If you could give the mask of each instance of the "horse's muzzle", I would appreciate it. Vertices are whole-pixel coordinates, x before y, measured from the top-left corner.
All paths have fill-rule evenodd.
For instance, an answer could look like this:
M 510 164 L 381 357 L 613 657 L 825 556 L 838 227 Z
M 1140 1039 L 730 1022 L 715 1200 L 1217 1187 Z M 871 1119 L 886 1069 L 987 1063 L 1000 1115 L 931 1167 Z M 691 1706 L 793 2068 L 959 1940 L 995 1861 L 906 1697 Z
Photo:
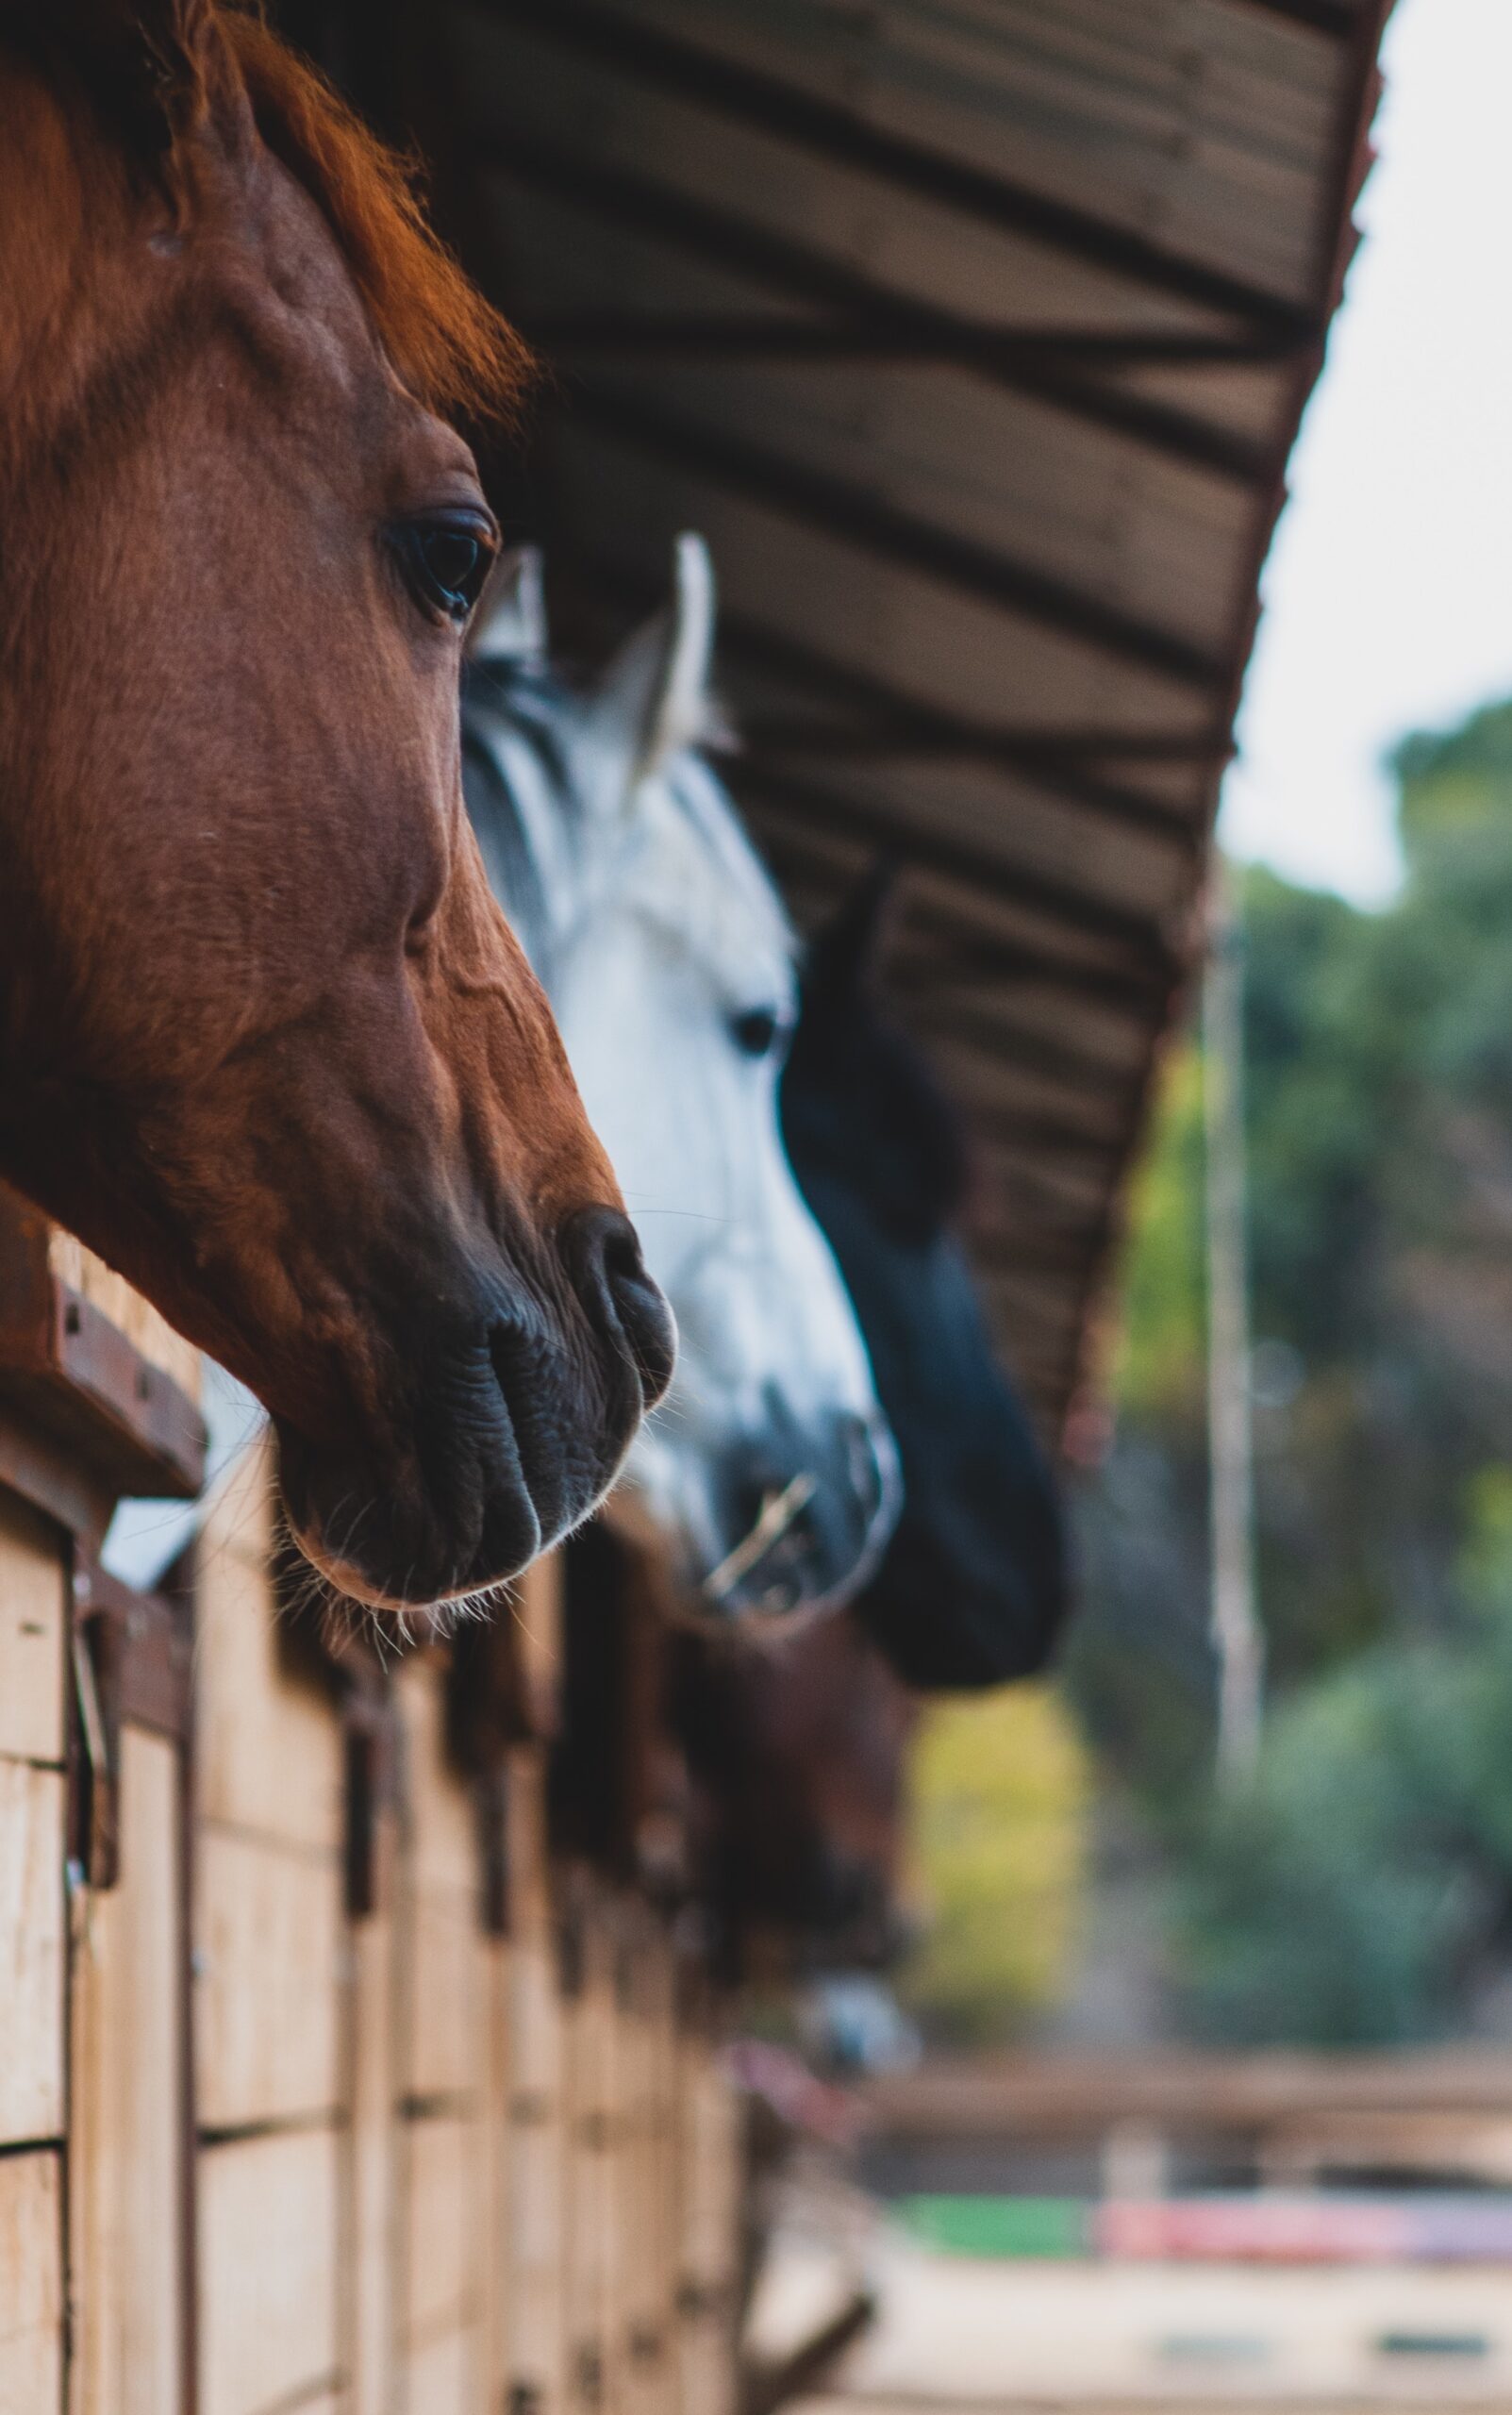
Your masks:
M 291 1528 L 302 1552 L 338 1591 L 380 1610 L 432 1606 L 484 1593 L 511 1579 L 587 1517 L 607 1491 L 645 1412 L 666 1392 L 675 1359 L 675 1325 L 661 1293 L 644 1268 L 633 1227 L 617 1210 L 581 1211 L 557 1238 L 552 1282 L 528 1288 L 490 1275 L 472 1317 L 442 1317 L 440 1331 L 426 1330 L 423 1308 L 404 1320 L 411 1339 L 397 1354 L 402 1374 L 393 1406 L 374 1431 L 315 1437 L 278 1418 L 281 1478 Z
M 895 1523 L 900 1498 L 895 1447 L 882 1417 L 838 1413 L 811 1431 L 783 1428 L 727 1456 L 718 1494 L 721 1534 L 727 1546 L 721 1559 L 702 1574 L 695 1607 L 706 1621 L 776 1620 L 839 1609 L 872 1574 Z

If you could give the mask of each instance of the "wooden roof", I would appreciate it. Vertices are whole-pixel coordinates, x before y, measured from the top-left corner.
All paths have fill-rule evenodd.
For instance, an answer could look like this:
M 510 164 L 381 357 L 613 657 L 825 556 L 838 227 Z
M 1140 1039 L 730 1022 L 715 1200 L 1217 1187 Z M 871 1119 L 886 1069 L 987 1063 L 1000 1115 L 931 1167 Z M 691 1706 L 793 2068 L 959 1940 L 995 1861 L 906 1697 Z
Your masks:
M 1388 0 L 311 0 L 283 12 L 383 121 L 414 134 L 436 163 L 438 208 L 474 268 L 546 353 L 558 376 L 506 500 L 515 526 L 546 543 L 567 625 L 638 608 L 665 589 L 670 536 L 687 525 L 708 535 L 722 584 L 722 676 L 747 740 L 731 780 L 802 919 L 817 914 L 880 847 L 914 867 L 897 975 L 906 1012 L 973 1120 L 986 1171 L 976 1248 L 1010 1357 L 1052 1425 L 1076 1398 L 1158 1043 L 1197 943 L 1205 853 L 1288 455 L 1341 288 Z

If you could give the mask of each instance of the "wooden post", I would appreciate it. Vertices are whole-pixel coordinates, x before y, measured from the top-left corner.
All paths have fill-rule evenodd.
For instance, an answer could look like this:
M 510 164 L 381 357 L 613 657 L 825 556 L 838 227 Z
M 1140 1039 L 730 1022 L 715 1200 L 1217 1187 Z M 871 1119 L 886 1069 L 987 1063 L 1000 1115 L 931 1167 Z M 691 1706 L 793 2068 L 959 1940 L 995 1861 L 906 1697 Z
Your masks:
M 5 2053 L 0 2058 L 0 2145 L 16 2150 L 0 2157 L 0 2405 L 54 2415 L 63 2405 L 65 2324 L 63 2243 L 65 1951 L 65 1674 L 68 1665 L 67 1541 L 59 1529 L 0 1489 L 0 1968 L 5 1974 Z
M 1254 1768 L 1260 1738 L 1263 1646 L 1255 1602 L 1253 1550 L 1253 1446 L 1249 1353 L 1243 1056 L 1242 935 L 1223 886 L 1221 863 L 1215 875 L 1214 923 L 1204 989 L 1204 1056 L 1208 1293 L 1209 1426 L 1212 1561 L 1211 1633 L 1218 1664 L 1219 1690 L 1216 1760 L 1220 1784 L 1242 1783 Z
M 544 1749 L 524 1745 L 510 1755 L 511 1923 L 508 1965 L 510 2079 L 508 2103 L 507 2273 L 509 2388 L 505 2403 L 509 2415 L 566 2415 L 563 2190 L 563 2017 L 546 1850 Z

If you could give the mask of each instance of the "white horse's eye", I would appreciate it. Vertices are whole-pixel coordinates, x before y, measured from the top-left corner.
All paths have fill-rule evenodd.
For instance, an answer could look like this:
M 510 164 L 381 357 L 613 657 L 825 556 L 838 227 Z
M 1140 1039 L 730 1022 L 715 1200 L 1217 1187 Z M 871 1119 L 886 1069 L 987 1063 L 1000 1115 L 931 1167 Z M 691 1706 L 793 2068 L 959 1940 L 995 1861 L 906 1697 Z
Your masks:
M 731 1033 L 739 1048 L 751 1058 L 764 1058 L 772 1053 L 783 1029 L 782 1019 L 776 1010 L 769 1008 L 756 1008 L 739 1012 L 731 1018 Z

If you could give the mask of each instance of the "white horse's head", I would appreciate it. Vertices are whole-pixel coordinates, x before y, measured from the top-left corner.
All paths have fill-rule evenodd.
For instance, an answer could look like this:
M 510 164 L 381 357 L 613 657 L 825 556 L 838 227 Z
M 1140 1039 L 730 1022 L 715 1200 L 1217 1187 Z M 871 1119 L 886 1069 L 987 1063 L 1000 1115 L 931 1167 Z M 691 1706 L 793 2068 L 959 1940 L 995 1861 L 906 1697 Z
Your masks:
M 463 707 L 467 798 L 491 877 L 543 979 L 591 1119 L 610 1154 L 654 1274 L 675 1310 L 682 1346 L 672 1393 L 634 1444 L 626 1476 L 656 1524 L 674 1540 L 694 1605 L 712 1617 L 779 1615 L 839 1604 L 866 1580 L 892 1526 L 898 1501 L 896 1459 L 850 1304 L 827 1244 L 799 1194 L 781 1141 L 775 1093 L 797 1004 L 793 933 L 721 783 L 699 748 L 713 734 L 708 678 L 713 625 L 713 580 L 702 540 L 678 540 L 674 597 L 587 688 L 568 688 L 549 669 L 538 557 L 519 556 L 481 617 Z

